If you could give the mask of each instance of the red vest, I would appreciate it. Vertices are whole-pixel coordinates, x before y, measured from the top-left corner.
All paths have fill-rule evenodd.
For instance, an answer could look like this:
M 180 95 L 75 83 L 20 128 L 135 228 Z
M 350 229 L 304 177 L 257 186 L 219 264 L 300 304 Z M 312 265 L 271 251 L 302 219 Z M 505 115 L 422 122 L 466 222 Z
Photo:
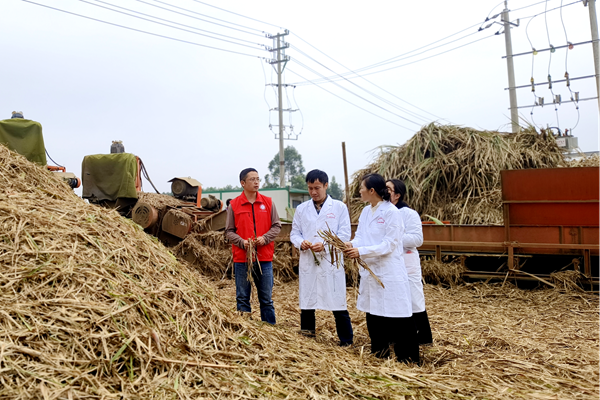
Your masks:
M 243 191 L 242 194 L 231 201 L 230 205 L 234 213 L 236 232 L 242 239 L 246 240 L 264 235 L 271 229 L 272 223 L 271 217 L 272 203 L 272 199 L 257 193 L 257 197 L 255 203 L 250 203 L 247 199 Z M 264 246 L 258 246 L 257 250 L 258 260 L 268 262 L 273 261 L 274 245 L 274 241 Z M 232 246 L 233 261 L 240 263 L 247 262 L 246 250 L 242 249 L 235 245 Z

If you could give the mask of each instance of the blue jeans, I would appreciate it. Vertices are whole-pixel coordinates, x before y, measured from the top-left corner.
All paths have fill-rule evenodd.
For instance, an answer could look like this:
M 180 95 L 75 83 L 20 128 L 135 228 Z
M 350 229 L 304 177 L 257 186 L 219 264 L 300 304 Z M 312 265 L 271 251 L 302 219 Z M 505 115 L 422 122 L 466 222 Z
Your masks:
M 252 275 L 257 291 L 260 307 L 262 321 L 272 324 L 276 324 L 275 312 L 272 299 L 273 279 L 273 273 L 272 262 L 260 262 L 260 268 L 255 261 L 252 268 Z M 246 263 L 234 263 L 236 290 L 237 311 L 251 312 L 250 297 L 252 288 L 251 283 L 248 279 L 248 271 Z

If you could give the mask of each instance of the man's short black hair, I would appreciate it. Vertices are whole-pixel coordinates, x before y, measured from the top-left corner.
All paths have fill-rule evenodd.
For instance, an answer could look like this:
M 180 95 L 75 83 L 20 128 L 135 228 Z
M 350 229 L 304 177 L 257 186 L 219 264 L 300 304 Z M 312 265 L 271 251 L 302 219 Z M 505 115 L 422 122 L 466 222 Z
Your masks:
M 306 183 L 311 183 L 311 184 L 318 180 L 320 183 L 324 184 L 328 183 L 328 175 L 323 171 L 316 169 L 309 171 L 306 177 Z
M 239 176 L 240 178 L 240 182 L 245 180 L 248 174 L 248 173 L 253 172 L 258 172 L 256 169 L 252 168 L 247 168 L 241 171 Z

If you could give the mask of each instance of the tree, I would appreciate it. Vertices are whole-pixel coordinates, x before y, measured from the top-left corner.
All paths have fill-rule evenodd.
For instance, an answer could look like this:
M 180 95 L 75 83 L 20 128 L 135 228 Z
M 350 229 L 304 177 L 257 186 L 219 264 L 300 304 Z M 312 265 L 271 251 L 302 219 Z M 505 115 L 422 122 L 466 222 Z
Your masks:
M 327 190 L 327 194 L 329 194 L 333 199 L 342 200 L 343 200 L 344 193 L 343 189 L 340 184 L 336 182 L 335 176 L 332 176 Z
M 307 187 L 305 180 L 305 171 L 302 160 L 302 156 L 298 152 L 293 146 L 288 146 L 284 149 L 285 167 L 285 180 L 286 184 L 289 182 L 292 188 L 302 189 L 306 189 Z M 280 178 L 279 155 L 278 152 L 269 163 L 268 167 L 270 174 L 265 175 L 265 182 L 263 186 L 265 188 L 270 188 L 279 187 Z
M 202 187 L 203 191 L 220 191 L 233 190 L 237 190 L 242 191 L 242 188 L 239 186 L 235 186 L 235 187 L 230 184 L 229 184 L 224 187 Z

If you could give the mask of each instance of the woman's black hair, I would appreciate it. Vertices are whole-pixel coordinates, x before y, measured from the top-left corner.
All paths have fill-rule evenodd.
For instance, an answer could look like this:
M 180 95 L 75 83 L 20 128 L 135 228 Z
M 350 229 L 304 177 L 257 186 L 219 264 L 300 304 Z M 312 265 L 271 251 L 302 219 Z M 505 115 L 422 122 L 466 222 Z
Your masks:
M 377 194 L 384 200 L 389 201 L 390 199 L 390 195 L 387 188 L 386 183 L 384 179 L 381 175 L 375 173 L 371 173 L 363 177 L 363 181 L 367 190 L 374 189 Z
M 395 193 L 400 195 L 400 197 L 396 205 L 398 209 L 400 209 L 404 207 L 408 207 L 408 205 L 405 201 L 406 195 L 406 187 L 403 181 L 402 181 L 398 179 L 390 179 L 386 182 L 389 182 L 393 184 L 394 190 Z

